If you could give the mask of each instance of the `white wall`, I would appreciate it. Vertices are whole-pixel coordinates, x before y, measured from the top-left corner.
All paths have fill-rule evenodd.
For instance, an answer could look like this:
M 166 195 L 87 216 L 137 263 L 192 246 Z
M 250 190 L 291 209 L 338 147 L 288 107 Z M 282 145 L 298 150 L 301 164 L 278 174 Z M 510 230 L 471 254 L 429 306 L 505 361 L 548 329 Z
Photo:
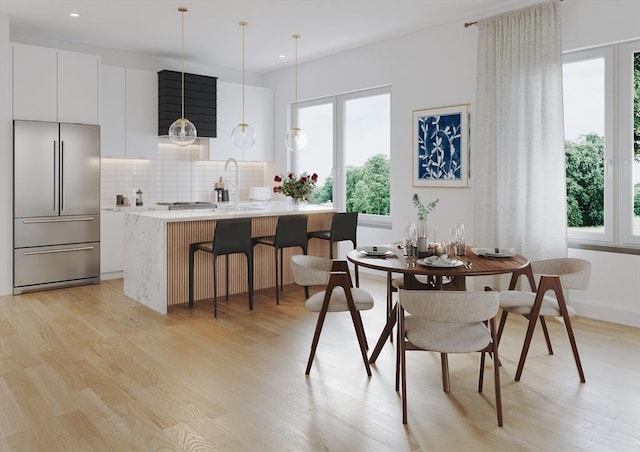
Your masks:
M 9 27 L 9 16 L 0 13 L 0 220 L 0 295 L 12 293 L 13 284 L 13 239 L 12 235 L 13 199 L 12 122 L 11 93 L 11 73 L 12 69 L 9 39 L 10 32 Z
M 299 101 L 383 85 L 392 86 L 391 121 L 391 171 L 392 231 L 366 228 L 359 235 L 359 244 L 387 243 L 399 239 L 406 224 L 415 219 L 415 210 L 411 203 L 412 193 L 417 192 L 424 202 L 439 197 L 440 203 L 428 221 L 437 228 L 439 237 L 445 238 L 450 225 L 457 222 L 465 222 L 469 244 L 473 243 L 472 196 L 474 180 L 472 173 L 469 189 L 414 188 L 411 181 L 412 127 L 412 110 L 416 109 L 466 103 L 470 103 L 472 116 L 475 102 L 477 27 L 464 28 L 462 20 L 313 61 L 299 63 Z M 640 327 L 640 256 L 603 253 L 570 251 L 570 255 L 581 254 L 595 263 L 590 290 L 578 301 L 577 293 L 572 299 L 579 314 Z M 564 49 L 574 49 L 640 37 L 640 0 L 565 0 L 561 5 Z M 282 143 L 287 129 L 287 105 L 293 101 L 293 68 L 288 68 L 265 75 L 265 86 L 274 88 L 275 102 L 275 143 Z M 286 151 L 277 146 L 280 150 L 272 167 L 268 166 L 267 174 L 284 171 L 288 166 Z M 633 274 L 600 270 L 616 268 L 623 262 Z M 473 161 L 474 133 L 471 129 L 471 157 Z

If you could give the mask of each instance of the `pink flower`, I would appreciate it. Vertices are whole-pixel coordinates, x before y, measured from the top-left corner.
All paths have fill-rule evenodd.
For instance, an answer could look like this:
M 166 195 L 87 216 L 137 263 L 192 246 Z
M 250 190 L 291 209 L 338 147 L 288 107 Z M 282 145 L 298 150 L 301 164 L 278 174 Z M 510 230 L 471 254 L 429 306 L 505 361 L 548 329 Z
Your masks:
M 313 173 L 311 177 L 312 181 L 315 183 L 316 183 L 318 179 L 318 175 L 315 173 Z
M 282 180 L 282 178 L 278 175 L 277 174 L 274 178 L 274 181 L 277 182 L 281 182 Z

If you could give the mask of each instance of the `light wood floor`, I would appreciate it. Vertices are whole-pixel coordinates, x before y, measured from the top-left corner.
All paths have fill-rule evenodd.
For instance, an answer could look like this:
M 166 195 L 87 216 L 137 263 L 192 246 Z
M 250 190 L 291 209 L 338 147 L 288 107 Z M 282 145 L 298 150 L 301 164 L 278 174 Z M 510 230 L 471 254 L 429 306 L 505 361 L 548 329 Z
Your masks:
M 387 344 L 367 379 L 348 314 L 329 314 L 310 376 L 303 375 L 317 315 L 305 311 L 302 289 L 286 286 L 280 306 L 276 306 L 272 289 L 256 292 L 254 312 L 249 312 L 245 295 L 237 295 L 220 304 L 218 320 L 212 318 L 210 303 L 202 302 L 192 311 L 176 306 L 164 317 L 122 296 L 122 280 L 110 280 L 103 284 L 0 298 L 0 451 L 346 451 L 507 451 L 528 450 L 563 451 L 640 451 L 640 330 L 577 317 L 574 326 L 588 382 L 580 384 L 564 330 L 559 322 L 549 322 L 556 355 L 547 355 L 541 332 L 537 330 L 521 382 L 513 380 L 526 323 L 514 318 L 509 321 L 501 345 L 504 428 L 496 426 L 492 373 L 487 371 L 484 394 L 476 393 L 478 355 L 454 355 L 450 357 L 452 394 L 442 393 L 438 355 L 410 351 L 408 366 L 409 424 L 402 426 L 400 397 L 394 390 L 394 346 Z M 362 316 L 371 348 L 385 320 L 384 280 L 362 274 L 361 286 L 375 292 L 376 307 Z

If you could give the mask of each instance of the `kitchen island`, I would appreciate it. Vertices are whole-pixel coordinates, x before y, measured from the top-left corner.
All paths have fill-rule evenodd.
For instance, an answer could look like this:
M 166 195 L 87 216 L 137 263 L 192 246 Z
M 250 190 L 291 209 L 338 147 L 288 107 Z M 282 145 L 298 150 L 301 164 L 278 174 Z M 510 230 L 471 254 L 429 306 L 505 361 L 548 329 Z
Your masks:
M 169 306 L 186 305 L 188 301 L 188 264 L 190 243 L 212 240 L 216 220 L 252 217 L 252 236 L 274 235 L 279 216 L 302 214 L 308 215 L 308 232 L 329 229 L 335 209 L 331 207 L 311 205 L 295 210 L 286 203 L 266 203 L 262 205 L 242 206 L 238 209 L 172 210 L 137 211 L 125 213 L 124 230 L 125 237 L 124 290 L 125 295 L 158 312 L 166 314 Z M 275 278 L 273 260 L 273 247 L 256 246 L 254 256 L 254 290 L 274 287 Z M 211 255 L 207 253 L 196 253 L 195 266 L 194 300 L 212 300 L 212 264 Z M 229 294 L 246 291 L 246 266 L 243 255 L 230 255 Z M 285 284 L 293 282 L 290 269 L 290 256 L 301 253 L 300 248 L 285 248 L 284 252 L 283 265 Z M 308 250 L 309 255 L 328 256 L 329 250 L 326 241 L 310 240 Z M 220 259 L 218 271 L 219 296 L 225 289 L 225 259 Z

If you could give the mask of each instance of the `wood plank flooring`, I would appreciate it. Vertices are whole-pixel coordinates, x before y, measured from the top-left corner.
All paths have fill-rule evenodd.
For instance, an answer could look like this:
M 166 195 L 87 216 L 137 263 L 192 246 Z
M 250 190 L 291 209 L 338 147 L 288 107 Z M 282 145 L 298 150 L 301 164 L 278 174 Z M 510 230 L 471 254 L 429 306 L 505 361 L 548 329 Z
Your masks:
M 490 451 L 501 450 L 590 451 L 640 451 L 640 330 L 577 317 L 573 322 L 587 380 L 581 385 L 562 324 L 549 321 L 555 356 L 547 355 L 541 331 L 537 330 L 520 383 L 513 379 L 526 326 L 524 321 L 510 317 L 501 345 L 504 428 L 497 427 L 491 370 L 486 374 L 484 394 L 477 394 L 478 355 L 454 355 L 450 357 L 452 393 L 442 393 L 439 356 L 424 352 L 410 352 L 408 366 L 408 426 L 401 425 L 401 399 L 394 389 L 395 359 L 393 345 L 387 343 L 367 379 L 348 314 L 329 314 L 310 376 L 305 378 L 304 371 L 317 316 L 305 310 L 303 290 L 292 285 L 286 286 L 278 307 L 273 289 L 256 291 L 254 312 L 249 312 L 246 294 L 232 295 L 229 302 L 219 302 L 219 319 L 212 317 L 210 301 L 199 302 L 193 311 L 177 305 L 164 317 L 122 296 L 122 280 L 108 280 L 101 284 L 0 298 L 0 451 Z M 361 272 L 361 286 L 375 293 L 376 307 L 362 315 L 371 348 L 383 326 L 385 313 L 385 280 Z

